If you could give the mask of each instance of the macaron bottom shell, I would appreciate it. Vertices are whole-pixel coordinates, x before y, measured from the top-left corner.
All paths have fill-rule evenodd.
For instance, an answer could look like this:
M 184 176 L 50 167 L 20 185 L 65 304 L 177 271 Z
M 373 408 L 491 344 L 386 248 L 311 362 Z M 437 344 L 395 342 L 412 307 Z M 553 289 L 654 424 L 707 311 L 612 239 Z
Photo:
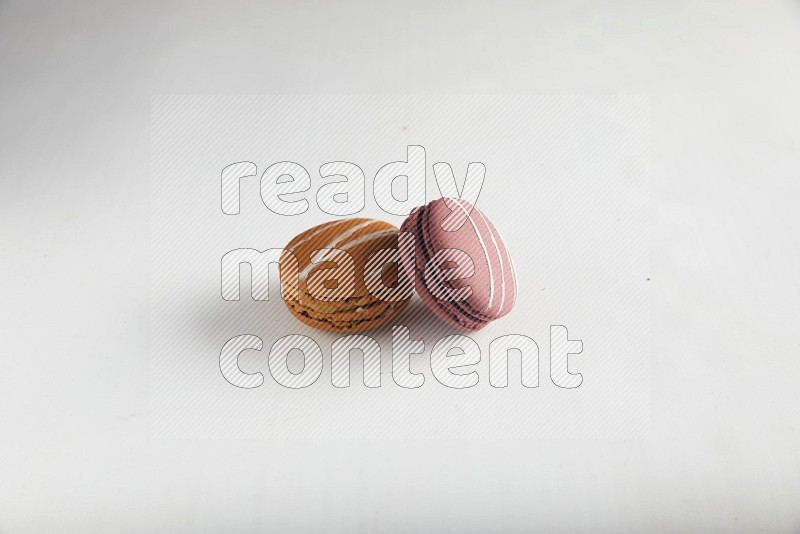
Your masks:
M 352 310 L 329 312 L 316 310 L 312 307 L 293 300 L 284 300 L 285 304 L 292 315 L 301 322 L 314 328 L 328 331 L 348 333 L 369 330 L 383 325 L 390 321 L 398 315 L 406 305 L 408 301 L 390 302 L 375 302 Z

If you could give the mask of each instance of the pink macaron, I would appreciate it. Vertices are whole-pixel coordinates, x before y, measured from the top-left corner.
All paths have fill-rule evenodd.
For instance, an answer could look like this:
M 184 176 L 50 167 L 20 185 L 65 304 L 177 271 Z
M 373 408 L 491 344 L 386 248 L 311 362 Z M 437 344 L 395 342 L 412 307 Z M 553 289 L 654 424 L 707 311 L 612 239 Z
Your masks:
M 512 260 L 499 233 L 491 222 L 482 212 L 465 200 L 442 197 L 412 211 L 401 227 L 401 262 L 424 302 L 441 320 L 462 331 L 476 331 L 510 312 L 516 300 L 516 275 Z M 405 239 L 413 240 L 413 246 L 402 244 Z

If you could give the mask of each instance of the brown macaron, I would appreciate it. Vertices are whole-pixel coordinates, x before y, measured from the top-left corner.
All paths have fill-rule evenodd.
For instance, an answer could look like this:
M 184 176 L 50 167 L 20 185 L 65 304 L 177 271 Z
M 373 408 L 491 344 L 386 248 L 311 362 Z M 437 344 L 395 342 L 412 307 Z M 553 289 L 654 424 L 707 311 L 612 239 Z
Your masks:
M 383 325 L 396 317 L 405 306 L 413 291 L 413 286 L 400 266 L 397 253 L 399 230 L 389 223 L 377 220 L 359 218 L 334 221 L 314 227 L 298 235 L 287 244 L 280 260 L 280 275 L 284 300 L 290 312 L 300 321 L 310 326 L 324 330 L 342 332 L 357 332 Z

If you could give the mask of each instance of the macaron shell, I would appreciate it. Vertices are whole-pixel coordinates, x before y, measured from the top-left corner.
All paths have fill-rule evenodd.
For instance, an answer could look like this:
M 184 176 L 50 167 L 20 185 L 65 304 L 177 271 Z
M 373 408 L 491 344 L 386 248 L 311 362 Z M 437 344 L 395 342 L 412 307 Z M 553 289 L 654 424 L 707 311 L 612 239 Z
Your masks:
M 365 265 L 372 254 L 378 251 L 397 248 L 398 229 L 387 222 L 369 219 L 346 219 L 323 224 L 305 231 L 291 240 L 286 246 L 280 262 L 281 282 L 287 296 L 285 303 L 290 312 L 300 321 L 319 329 L 344 332 L 357 332 L 380 326 L 397 316 L 409 299 L 388 301 L 373 296 L 367 288 L 364 278 Z M 353 259 L 352 277 L 338 276 L 335 270 L 339 264 L 339 252 L 322 252 L 321 249 L 333 249 L 346 251 Z M 390 269 L 381 277 L 388 286 L 395 284 L 400 273 L 397 269 Z M 293 270 L 290 251 L 297 260 L 297 268 Z M 336 278 L 337 284 L 329 286 L 327 280 Z
M 436 298 L 426 286 L 424 274 L 430 249 L 425 245 L 425 233 L 422 229 L 425 207 L 419 207 L 414 210 L 404 222 L 401 227 L 401 241 L 403 233 L 413 236 L 413 244 L 414 248 L 413 261 L 411 255 L 401 253 L 401 264 L 409 277 L 413 278 L 415 282 L 415 288 L 428 309 L 432 311 L 440 320 L 461 331 L 475 331 L 484 327 L 489 322 L 473 317 L 461 303 Z
M 435 200 L 427 205 L 424 215 L 425 219 L 423 226 L 430 249 L 435 251 L 448 248 L 462 250 L 472 259 L 475 267 L 475 274 L 468 279 L 456 280 L 451 283 L 455 289 L 469 285 L 472 289 L 472 295 L 464 301 L 472 314 L 490 320 L 495 320 L 505 315 L 513 308 L 516 298 L 516 279 L 513 261 L 499 233 L 485 214 L 465 200 L 444 198 Z M 458 229 L 452 229 L 460 222 Z
M 494 320 L 506 314 L 512 309 L 516 299 L 516 277 L 513 262 L 499 233 L 486 216 L 466 201 L 458 199 L 439 199 L 412 211 L 401 227 L 401 233 L 413 234 L 414 246 L 413 262 L 409 256 L 401 254 L 402 264 L 410 276 L 414 276 L 416 289 L 425 303 L 440 319 L 456 328 L 467 331 L 479 330 Z M 435 254 L 444 249 L 456 249 L 471 257 L 474 267 L 473 275 L 439 283 L 436 275 L 426 279 L 425 272 L 428 263 Z M 463 286 L 471 288 L 471 294 L 466 299 L 444 298 Z

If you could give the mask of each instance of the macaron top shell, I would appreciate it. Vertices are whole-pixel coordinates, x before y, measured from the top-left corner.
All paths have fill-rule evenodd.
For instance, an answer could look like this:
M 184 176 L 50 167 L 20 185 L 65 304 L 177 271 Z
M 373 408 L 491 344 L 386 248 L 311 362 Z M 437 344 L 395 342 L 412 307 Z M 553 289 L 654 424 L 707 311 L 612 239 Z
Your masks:
M 462 330 L 476 330 L 505 315 L 512 309 L 516 300 L 516 277 L 513 261 L 499 233 L 487 216 L 464 199 L 442 198 L 414 210 L 403 224 L 401 230 L 415 235 L 415 266 L 408 261 L 403 262 L 406 269 L 415 271 L 415 286 L 426 304 L 444 321 Z M 466 256 L 473 261 L 474 272 L 469 273 Z M 457 290 L 470 287 L 468 296 L 458 295 Z M 437 257 L 444 261 L 431 261 Z
M 354 258 L 354 287 L 340 286 L 341 297 L 354 301 L 359 299 L 364 302 L 373 300 L 365 286 L 363 274 L 365 262 L 369 254 L 379 249 L 397 248 L 398 229 L 390 223 L 378 220 L 362 218 L 336 220 L 313 227 L 293 238 L 284 248 L 292 252 L 299 261 L 299 280 L 302 293 L 309 294 L 309 281 L 315 277 L 315 273 L 325 271 L 332 266 L 329 262 L 337 262 L 336 253 L 326 253 L 325 250 L 331 249 L 345 251 Z
M 281 286 L 287 308 L 300 321 L 319 329 L 342 332 L 358 332 L 379 326 L 391 320 L 403 309 L 410 295 L 398 290 L 389 293 L 396 298 L 379 298 L 368 289 L 365 273 L 369 259 L 374 255 L 379 259 L 390 260 L 392 251 L 397 252 L 399 230 L 388 222 L 360 218 L 333 221 L 309 229 L 292 239 L 284 248 L 280 261 Z M 380 278 L 387 287 L 397 285 L 400 272 L 396 267 L 380 270 Z

